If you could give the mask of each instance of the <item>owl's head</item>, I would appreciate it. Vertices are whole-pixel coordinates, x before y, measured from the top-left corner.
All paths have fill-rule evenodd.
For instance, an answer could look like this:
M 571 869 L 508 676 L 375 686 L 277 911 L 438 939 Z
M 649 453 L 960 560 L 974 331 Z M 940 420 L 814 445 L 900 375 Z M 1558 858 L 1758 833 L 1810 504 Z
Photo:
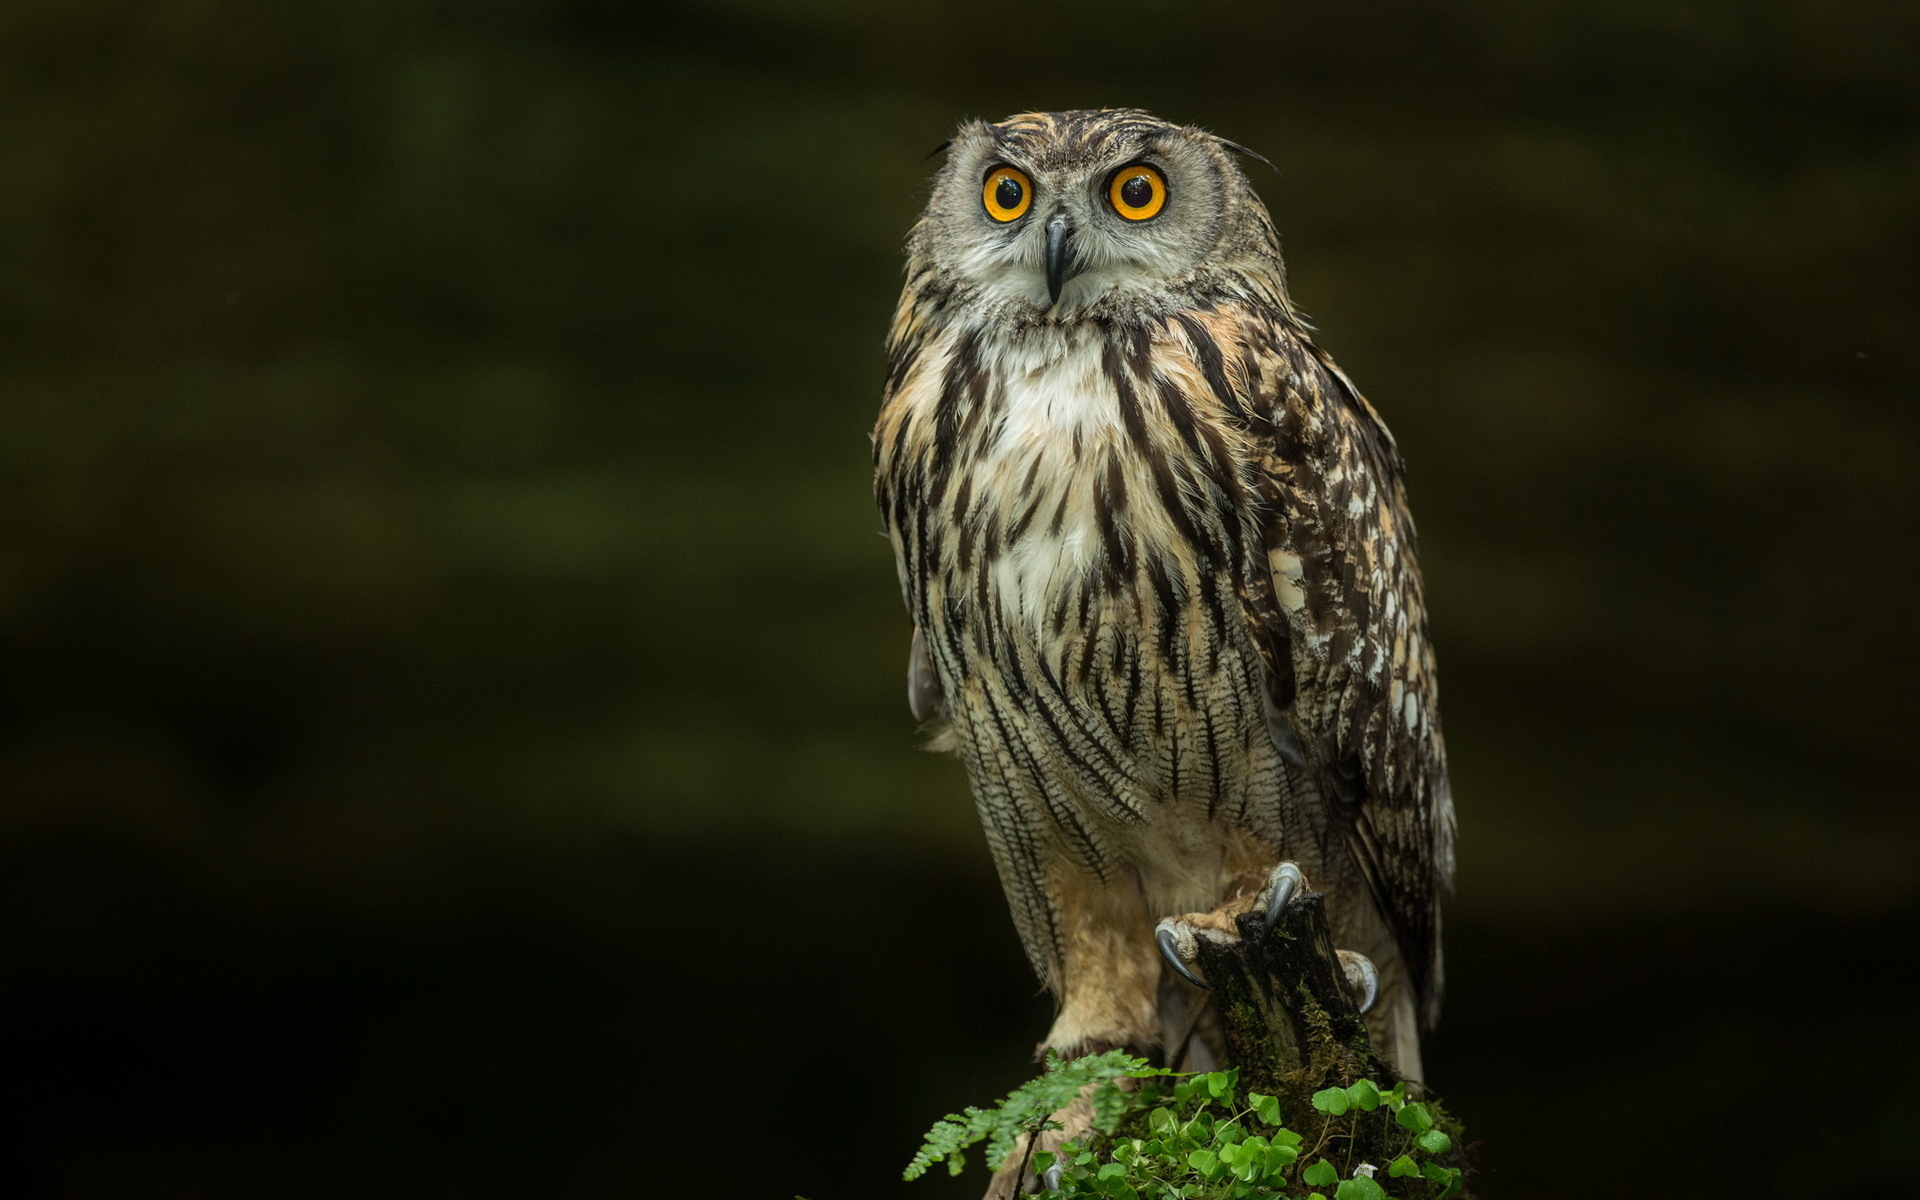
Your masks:
M 914 264 L 977 305 L 1017 319 L 1065 320 L 1107 314 L 1167 311 L 1226 293 L 1260 292 L 1285 304 L 1279 248 L 1268 214 L 1234 158 L 1242 149 L 1200 129 L 1174 125 L 1135 109 L 1020 114 L 997 123 L 968 122 L 946 146 L 947 159 L 909 245 Z

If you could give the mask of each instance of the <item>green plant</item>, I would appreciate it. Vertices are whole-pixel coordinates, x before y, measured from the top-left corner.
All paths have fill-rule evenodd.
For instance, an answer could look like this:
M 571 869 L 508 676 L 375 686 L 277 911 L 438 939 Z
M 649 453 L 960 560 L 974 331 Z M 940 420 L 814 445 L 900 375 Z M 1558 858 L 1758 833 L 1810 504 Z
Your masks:
M 1116 1052 L 1066 1063 L 1050 1059 L 1045 1075 L 1021 1087 L 991 1110 L 969 1109 L 936 1125 L 905 1173 L 912 1180 L 943 1158 L 956 1175 L 963 1165 L 961 1150 L 985 1139 L 989 1165 L 1003 1161 L 1021 1134 L 1059 1127 L 1047 1118 L 1091 1083 L 1096 1131 L 1083 1144 L 1065 1143 L 1055 1153 L 1035 1152 L 1032 1167 L 1039 1174 L 1059 1166 L 1058 1186 L 1043 1194 L 1050 1200 L 1243 1200 L 1250 1197 L 1285 1197 L 1291 1200 L 1446 1200 L 1459 1194 L 1464 1180 L 1453 1138 L 1431 1104 L 1408 1099 L 1404 1083 L 1385 1090 L 1367 1079 L 1313 1093 L 1310 1111 L 1289 1128 L 1277 1097 L 1240 1089 L 1237 1070 L 1163 1079 L 1171 1073 Z M 1119 1086 L 1124 1077 L 1143 1081 L 1132 1091 Z
M 1110 1131 L 1131 1106 L 1117 1080 L 1171 1074 L 1119 1051 L 1111 1051 L 1068 1061 L 1049 1054 L 1044 1074 L 1014 1090 L 990 1109 L 968 1107 L 963 1114 L 951 1114 L 930 1129 L 923 1145 L 903 1173 L 906 1180 L 917 1179 L 935 1163 L 945 1160 L 951 1174 L 958 1175 L 964 1167 L 964 1149 L 986 1140 L 987 1163 L 991 1169 L 1003 1161 L 1021 1135 L 1061 1127 L 1049 1118 L 1091 1085 L 1096 1129 Z

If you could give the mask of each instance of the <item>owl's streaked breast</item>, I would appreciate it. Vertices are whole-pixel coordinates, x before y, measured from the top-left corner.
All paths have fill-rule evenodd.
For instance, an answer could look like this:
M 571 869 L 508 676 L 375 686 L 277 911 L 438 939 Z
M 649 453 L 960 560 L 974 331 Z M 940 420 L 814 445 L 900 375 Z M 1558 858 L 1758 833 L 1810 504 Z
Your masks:
M 1048 355 L 1023 346 L 1004 349 L 991 373 L 997 405 L 993 434 L 956 467 L 983 510 L 977 520 L 1007 531 L 995 560 L 979 564 L 994 580 L 993 598 L 1010 625 L 1037 650 L 1061 640 L 1063 630 L 1053 615 L 1060 597 L 1088 586 L 1104 552 L 1103 520 L 1123 520 L 1122 537 L 1162 540 L 1148 513 L 1113 515 L 1113 483 L 1106 470 L 1124 437 L 1116 391 L 1100 370 L 1098 348 L 1084 342 Z M 1088 603 L 1102 610 L 1124 597 L 1096 593 Z
M 962 329 L 925 354 L 920 373 L 902 382 L 883 415 L 876 448 L 907 593 L 941 681 L 959 742 L 1005 759 L 1009 741 L 1016 751 L 1010 764 L 971 763 L 976 773 L 1003 768 L 1011 789 L 1073 828 L 1084 857 L 1097 866 L 1113 852 L 1113 830 L 1181 815 L 1228 819 L 1275 840 L 1283 773 L 1265 725 L 1260 664 L 1229 579 L 1261 568 L 1263 548 L 1241 544 L 1220 528 L 1197 533 L 1180 493 L 1209 485 L 1184 438 L 1117 367 L 1111 340 L 1096 331 L 996 337 Z

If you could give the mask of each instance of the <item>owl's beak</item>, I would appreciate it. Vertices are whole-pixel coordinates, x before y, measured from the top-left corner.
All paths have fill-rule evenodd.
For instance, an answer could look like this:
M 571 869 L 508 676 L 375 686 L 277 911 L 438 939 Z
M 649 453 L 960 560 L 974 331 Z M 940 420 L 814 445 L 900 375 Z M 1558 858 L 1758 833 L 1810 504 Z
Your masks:
M 1064 284 L 1078 272 L 1073 259 L 1072 235 L 1073 231 L 1071 222 L 1065 211 L 1057 211 L 1047 221 L 1044 260 L 1050 303 L 1057 304 Z

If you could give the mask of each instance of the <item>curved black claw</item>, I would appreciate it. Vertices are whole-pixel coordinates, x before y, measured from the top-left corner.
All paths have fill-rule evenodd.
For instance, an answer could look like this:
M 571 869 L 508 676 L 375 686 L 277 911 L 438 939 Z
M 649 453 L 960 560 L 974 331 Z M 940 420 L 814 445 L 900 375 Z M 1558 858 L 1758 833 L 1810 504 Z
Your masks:
M 1180 931 L 1172 918 L 1166 918 L 1159 923 L 1155 931 L 1155 941 L 1162 955 L 1173 969 L 1189 982 L 1198 987 L 1210 990 L 1210 986 L 1192 971 L 1179 953 Z M 1189 942 L 1192 935 L 1188 932 Z
M 1293 862 L 1284 862 L 1275 867 L 1270 877 L 1270 897 L 1266 907 L 1264 923 L 1266 929 L 1271 929 L 1277 922 L 1280 915 L 1294 894 L 1302 888 L 1304 880 L 1300 869 Z
M 1353 996 L 1359 1013 L 1363 1015 L 1370 1011 L 1378 999 L 1379 989 L 1379 978 L 1376 968 L 1368 958 L 1356 952 L 1342 949 L 1337 951 L 1349 990 Z

